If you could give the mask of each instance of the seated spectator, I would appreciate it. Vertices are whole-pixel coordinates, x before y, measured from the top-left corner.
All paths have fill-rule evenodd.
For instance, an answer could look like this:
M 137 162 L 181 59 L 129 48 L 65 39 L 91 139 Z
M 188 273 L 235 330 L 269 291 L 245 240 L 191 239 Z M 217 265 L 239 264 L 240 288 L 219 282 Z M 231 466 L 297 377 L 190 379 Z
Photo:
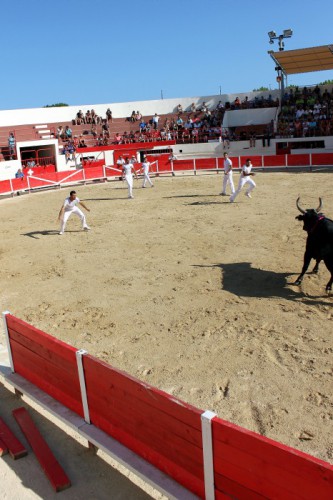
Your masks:
M 114 139 L 114 143 L 116 144 L 120 144 L 121 142 L 121 135 L 117 132 Z
M 223 101 L 219 101 L 217 105 L 216 109 L 220 111 L 223 110 L 224 110 L 224 106 L 222 102 Z
M 181 104 L 178 104 L 177 108 L 177 112 L 178 114 L 182 114 L 183 112 L 183 108 Z
M 248 97 L 247 95 L 242 103 L 242 108 L 244 109 L 248 109 L 250 106 L 249 99 L 248 101 Z
M 24 174 L 22 170 L 22 169 L 19 168 L 16 173 L 15 176 L 15 178 L 19 178 L 23 179 L 24 178 Z
M 176 121 L 176 122 L 178 126 L 178 128 L 183 128 L 183 121 L 180 115 L 179 115 Z
M 87 146 L 87 145 L 84 140 L 85 139 L 82 139 L 79 141 L 78 148 L 86 148 Z
M 200 111 L 204 113 L 206 113 L 207 110 L 208 112 L 208 107 L 205 101 L 204 101 L 201 107 Z
M 96 146 L 101 146 L 103 145 L 103 141 L 104 139 L 103 134 L 100 134 L 96 141 Z
M 112 117 L 112 112 L 109 107 L 106 112 L 106 117 L 107 121 L 112 123 L 113 118 Z
M 138 111 L 137 111 L 135 116 L 135 120 L 138 121 L 140 121 L 142 118 L 142 114 Z
M 75 135 L 73 139 L 73 143 L 75 148 L 77 148 L 79 143 L 79 138 Z
M 58 126 L 57 129 L 57 134 L 56 136 L 59 140 L 59 138 L 63 139 L 64 137 L 64 131 L 63 126 Z
M 235 109 L 240 109 L 241 105 L 241 101 L 240 101 L 239 97 L 235 97 L 237 98 L 234 101 L 234 105 Z
M 79 125 L 83 123 L 84 123 L 84 115 L 82 111 L 80 109 L 76 115 L 76 124 Z
M 141 121 L 139 125 L 139 128 L 141 132 L 144 132 L 146 129 L 147 124 L 146 123 L 142 118 Z
M 85 123 L 87 124 L 91 124 L 92 122 L 91 114 L 90 110 L 87 110 L 85 117 Z
M 26 167 L 28 168 L 32 168 L 36 166 L 36 164 L 32 157 L 27 161 Z
M 66 126 L 65 129 L 65 138 L 67 139 L 71 139 L 72 137 L 72 131 L 69 126 Z
M 194 102 L 191 104 L 190 111 L 190 113 L 195 113 L 196 111 L 196 106 Z
M 133 109 L 130 119 L 131 122 L 135 122 L 136 120 L 136 113 Z

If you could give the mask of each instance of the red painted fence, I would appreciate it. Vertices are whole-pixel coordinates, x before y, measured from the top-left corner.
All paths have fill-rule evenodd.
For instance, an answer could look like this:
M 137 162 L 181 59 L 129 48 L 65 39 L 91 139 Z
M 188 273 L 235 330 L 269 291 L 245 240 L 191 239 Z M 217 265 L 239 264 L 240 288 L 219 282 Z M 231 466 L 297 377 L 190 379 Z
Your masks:
M 43 188 L 82 183 L 88 182 L 94 180 L 119 177 L 121 172 L 116 165 L 106 166 L 103 160 L 84 163 L 83 169 L 59 172 L 47 172 L 41 168 L 40 170 L 34 172 L 31 176 L 27 175 L 22 179 L 15 179 L 0 181 L 0 194 L 13 194 L 19 191 L 30 191 L 37 188 Z M 234 168 L 239 168 L 244 164 L 247 157 L 250 157 L 254 168 L 261 168 L 268 170 L 273 167 L 289 169 L 287 167 L 321 167 L 333 166 L 333 153 L 326 153 L 316 154 L 287 155 L 255 156 L 251 155 L 236 157 L 231 157 Z M 191 172 L 195 174 L 201 171 L 221 171 L 223 168 L 223 158 L 210 158 L 175 160 L 170 162 L 168 153 L 160 155 L 148 155 L 148 160 L 153 163 L 151 169 L 153 174 L 175 174 L 178 172 Z M 136 167 L 137 171 L 141 165 L 137 163 Z
M 211 421 L 213 460 L 211 494 L 207 494 L 207 461 L 203 458 L 206 442 L 203 438 L 202 411 L 147 384 L 85 353 L 82 358 L 86 392 L 90 423 L 108 434 L 161 470 L 201 498 L 252 500 L 274 499 L 333 500 L 333 466 L 325 462 L 230 423 L 215 416 Z M 75 348 L 55 339 L 41 331 L 5 312 L 5 329 L 7 333 L 7 341 L 14 371 L 78 414 L 83 415 Z

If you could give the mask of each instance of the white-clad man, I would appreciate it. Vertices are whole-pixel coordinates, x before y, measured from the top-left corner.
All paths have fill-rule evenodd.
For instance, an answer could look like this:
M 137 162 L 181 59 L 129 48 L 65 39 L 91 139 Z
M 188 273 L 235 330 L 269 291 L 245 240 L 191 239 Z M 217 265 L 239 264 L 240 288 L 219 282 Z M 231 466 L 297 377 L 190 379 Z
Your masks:
M 151 187 L 155 187 L 154 186 L 149 176 L 150 164 L 150 162 L 148 161 L 146 156 L 144 156 L 141 168 L 143 175 L 143 181 L 142 188 L 145 188 L 146 186 L 146 182 L 148 182 Z
M 128 196 L 129 200 L 134 198 L 133 193 L 133 176 L 132 172 L 134 172 L 135 177 L 137 178 L 137 175 L 133 164 L 131 163 L 129 158 L 127 156 L 125 163 L 123 164 L 122 171 L 123 178 L 126 182 L 128 186 Z
M 77 196 L 75 191 L 71 191 L 69 197 L 65 199 L 64 203 L 59 213 L 58 220 L 61 221 L 61 226 L 59 234 L 61 235 L 64 233 L 67 221 L 69 217 L 73 214 L 79 217 L 81 221 L 82 225 L 82 229 L 87 231 L 91 228 L 87 224 L 85 215 L 76 205 L 80 205 L 90 213 L 90 210 Z
M 255 182 L 250 178 L 255 175 L 255 174 L 251 172 L 252 168 L 252 164 L 250 159 L 248 158 L 246 161 L 245 165 L 243 165 L 239 182 L 237 189 L 231 196 L 230 198 L 230 202 L 234 202 L 235 199 L 246 183 L 250 184 L 249 185 L 248 189 L 246 190 L 245 195 L 250 198 L 251 198 L 251 192 L 256 186 Z
M 232 162 L 228 156 L 228 152 L 224 152 L 224 174 L 222 191 L 221 196 L 226 196 L 227 195 L 226 190 L 228 183 L 230 184 L 231 194 L 234 194 L 235 190 L 233 180 L 233 174 L 232 169 L 233 167 Z

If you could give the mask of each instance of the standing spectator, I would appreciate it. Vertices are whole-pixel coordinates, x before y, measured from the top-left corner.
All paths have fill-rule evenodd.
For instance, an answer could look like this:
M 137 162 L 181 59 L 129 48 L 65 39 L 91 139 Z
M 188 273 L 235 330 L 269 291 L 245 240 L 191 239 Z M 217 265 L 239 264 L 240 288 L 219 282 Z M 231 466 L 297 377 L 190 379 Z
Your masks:
M 191 113 L 195 113 L 196 111 L 196 106 L 194 102 L 191 104 L 190 111 Z
M 221 194 L 223 196 L 227 196 L 226 191 L 227 185 L 229 182 L 231 190 L 231 194 L 234 194 L 235 190 L 233 180 L 233 174 L 232 169 L 233 167 L 232 162 L 228 156 L 228 152 L 225 152 L 223 156 L 224 156 L 224 171 L 223 186 Z
M 109 107 L 106 112 L 106 115 L 107 121 L 112 123 L 113 118 L 112 117 L 112 112 Z
M 65 232 L 65 227 L 69 217 L 73 214 L 79 217 L 82 223 L 82 230 L 88 230 L 91 228 L 87 224 L 85 214 L 76 206 L 79 204 L 89 212 L 90 210 L 77 196 L 75 191 L 71 191 L 69 197 L 65 199 L 64 203 L 59 213 L 58 220 L 61 221 L 61 226 L 59 234 L 61 235 Z
M 133 175 L 132 171 L 137 179 L 137 175 L 133 165 L 127 157 L 126 160 L 122 167 L 122 175 L 128 186 L 128 196 L 129 200 L 134 198 L 132 190 L 133 188 Z
M 256 186 L 255 182 L 250 177 L 255 175 L 255 174 L 251 172 L 252 168 L 252 164 L 250 159 L 248 158 L 246 161 L 245 165 L 243 165 L 239 182 L 237 190 L 232 194 L 230 198 L 230 202 L 234 202 L 235 199 L 242 189 L 245 184 L 249 182 L 250 185 L 245 193 L 247 197 L 251 198 L 251 192 Z
M 8 140 L 8 144 L 10 159 L 11 161 L 13 158 L 13 154 L 14 156 L 15 152 L 16 141 L 13 133 L 11 132 L 9 135 Z
M 156 112 L 152 119 L 152 123 L 155 130 L 158 128 L 158 125 L 160 117 L 159 117 Z

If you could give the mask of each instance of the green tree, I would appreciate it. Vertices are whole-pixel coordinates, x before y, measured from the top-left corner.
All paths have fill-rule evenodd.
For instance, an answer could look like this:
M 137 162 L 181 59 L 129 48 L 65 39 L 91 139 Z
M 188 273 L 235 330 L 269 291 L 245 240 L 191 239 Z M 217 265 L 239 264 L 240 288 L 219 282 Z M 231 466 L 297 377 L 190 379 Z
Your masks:
M 268 91 L 269 89 L 270 88 L 266 87 L 263 86 L 257 89 L 253 89 L 253 92 L 262 91 Z
M 54 107 L 63 107 L 70 106 L 66 103 L 56 103 L 54 104 L 42 106 L 45 108 Z

